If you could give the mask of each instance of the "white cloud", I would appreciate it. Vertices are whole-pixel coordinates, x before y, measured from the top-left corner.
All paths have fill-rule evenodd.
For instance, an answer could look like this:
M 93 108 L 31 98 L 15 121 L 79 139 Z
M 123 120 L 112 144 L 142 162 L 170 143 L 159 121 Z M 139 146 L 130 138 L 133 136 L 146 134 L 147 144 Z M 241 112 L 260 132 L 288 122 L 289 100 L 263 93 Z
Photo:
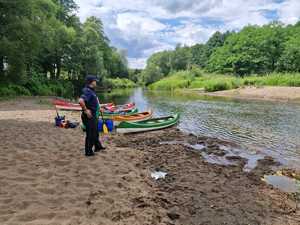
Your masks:
M 118 15 L 117 20 L 117 27 L 122 31 L 128 34 L 136 33 L 140 33 L 144 35 L 152 34 L 153 32 L 157 32 L 162 30 L 166 28 L 166 25 L 163 24 L 159 22 L 158 21 L 148 17 L 134 13 L 122 13 Z
M 147 58 L 128 58 L 129 63 L 129 67 L 132 68 L 143 69 L 147 61 Z
M 237 30 L 248 24 L 253 24 L 262 25 L 270 22 L 273 19 L 265 15 L 265 12 L 270 12 L 275 14 L 281 20 L 285 23 L 294 23 L 299 20 L 300 10 L 300 0 L 286 0 L 282 2 L 277 0 L 203 0 L 121 0 L 74 0 L 80 5 L 79 15 L 82 21 L 89 16 L 95 16 L 101 18 L 104 24 L 105 30 L 113 45 L 119 48 L 127 50 L 129 63 L 131 67 L 136 67 L 140 68 L 144 66 L 147 58 L 155 52 L 173 48 L 179 43 L 190 45 L 201 42 L 205 42 L 215 31 Z
M 173 37 L 175 45 L 177 43 L 181 43 L 181 44 L 190 46 L 195 44 L 197 43 L 201 43 L 206 42 L 213 33 L 217 31 L 215 28 L 206 28 L 201 25 L 196 24 L 192 23 L 188 23 L 175 29 L 173 33 L 170 35 L 169 33 L 169 36 Z
M 281 6 L 278 11 L 279 17 L 281 21 L 287 24 L 294 24 L 300 20 L 300 1 L 298 0 L 288 0 L 284 2 L 283 2 Z

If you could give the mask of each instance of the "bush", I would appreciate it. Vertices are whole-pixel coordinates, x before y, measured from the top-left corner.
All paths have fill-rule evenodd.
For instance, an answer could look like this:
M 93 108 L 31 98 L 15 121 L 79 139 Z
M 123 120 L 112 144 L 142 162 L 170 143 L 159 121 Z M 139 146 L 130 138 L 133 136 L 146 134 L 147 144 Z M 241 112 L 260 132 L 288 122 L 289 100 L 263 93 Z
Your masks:
M 69 97 L 73 97 L 73 91 L 74 87 L 71 81 L 65 80 L 50 80 L 41 75 L 37 74 L 33 74 L 30 79 L 25 85 L 25 86 L 29 91 L 32 95 L 39 96 L 52 96 Z
M 103 82 L 105 87 L 108 88 L 116 89 L 119 88 L 131 88 L 136 87 L 136 84 L 132 81 L 128 79 L 124 78 L 117 78 L 113 79 L 109 78 L 105 78 Z
M 150 89 L 157 90 L 174 90 L 184 88 L 203 88 L 207 91 L 211 92 L 216 91 L 233 89 L 238 88 L 244 86 L 255 86 L 259 87 L 264 86 L 295 86 L 300 87 L 300 74 L 280 74 L 276 73 L 270 74 L 263 76 L 255 76 L 255 75 L 242 78 L 228 75 L 207 74 L 203 74 L 199 77 L 195 77 L 190 71 L 179 71 L 173 75 L 165 78 L 161 80 L 150 85 Z
M 299 87 L 300 85 L 300 74 L 282 74 L 272 73 L 274 74 L 270 74 L 263 76 L 252 76 L 244 78 L 244 85 L 252 86 L 292 86 Z
M 9 96 L 32 96 L 30 95 L 39 96 L 54 96 L 54 95 L 62 97 L 69 97 L 69 98 L 73 97 L 73 91 L 74 87 L 71 81 L 65 80 L 49 80 L 43 76 L 38 74 L 33 74 L 27 82 L 23 86 L 12 84 L 8 84 L 0 86 L 0 96 L 4 97 Z
M 202 69 L 197 66 L 193 65 L 190 71 L 191 74 L 196 77 L 202 77 L 204 73 Z
M 10 84 L 9 86 L 8 84 L 8 88 L 13 90 L 16 94 L 16 95 L 21 96 L 29 96 L 31 95 L 30 91 L 26 88 L 22 86 Z
M 232 79 L 231 82 L 231 88 L 234 89 L 238 88 L 242 86 L 243 86 L 244 83 L 241 79 L 237 78 L 236 79 Z
M 0 87 L 0 96 L 3 97 L 23 96 L 30 96 L 31 94 L 29 90 L 22 86 L 12 84 L 8 84 L 8 85 Z
M 231 83 L 225 80 L 215 80 L 217 81 L 212 80 L 208 82 L 207 82 L 204 87 L 205 91 L 210 92 L 212 92 L 219 91 L 232 89 L 232 87 Z
M 193 80 L 197 79 L 193 73 L 192 75 L 190 71 L 179 71 L 174 74 L 163 79 L 150 85 L 149 88 L 152 90 L 167 90 L 172 91 L 178 89 L 187 88 L 191 87 L 189 86 L 195 81 Z
M 15 91 L 14 90 L 9 88 L 10 87 L 0 87 L 0 96 L 3 97 L 8 97 L 15 96 L 17 95 Z

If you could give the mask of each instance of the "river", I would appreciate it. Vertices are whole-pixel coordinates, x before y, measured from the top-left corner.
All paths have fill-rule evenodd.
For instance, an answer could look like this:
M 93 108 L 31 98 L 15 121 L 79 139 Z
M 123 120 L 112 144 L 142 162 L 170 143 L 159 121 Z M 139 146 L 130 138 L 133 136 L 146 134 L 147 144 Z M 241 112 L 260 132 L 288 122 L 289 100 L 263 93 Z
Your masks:
M 300 104 L 265 101 L 236 100 L 213 97 L 204 97 L 194 93 L 187 93 L 155 92 L 143 90 L 142 88 L 128 90 L 115 90 L 111 93 L 99 94 L 101 102 L 113 102 L 117 104 L 123 104 L 129 102 L 135 102 L 140 111 L 143 111 L 152 108 L 155 116 L 166 115 L 177 112 L 181 113 L 181 118 L 178 127 L 185 132 L 217 138 L 233 142 L 239 144 L 245 151 L 261 153 L 272 156 L 284 164 L 290 166 L 300 168 Z

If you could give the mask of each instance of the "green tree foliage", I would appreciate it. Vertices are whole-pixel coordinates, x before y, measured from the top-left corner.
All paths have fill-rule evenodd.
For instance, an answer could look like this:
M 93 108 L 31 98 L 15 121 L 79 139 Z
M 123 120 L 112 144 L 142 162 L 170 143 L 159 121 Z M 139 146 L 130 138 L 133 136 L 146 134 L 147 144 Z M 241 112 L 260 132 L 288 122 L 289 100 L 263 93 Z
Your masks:
M 142 83 L 141 75 L 142 71 L 141 69 L 129 69 L 129 76 L 128 74 L 129 79 L 136 83 Z
M 300 22 L 296 25 L 295 29 L 292 29 L 288 39 L 284 44 L 284 50 L 281 56 L 280 55 L 279 66 L 279 70 L 283 71 L 294 72 L 300 72 Z
M 90 17 L 82 24 L 76 14 L 78 7 L 74 0 L 0 0 L 0 80 L 1 84 L 5 84 L 13 83 L 25 86 L 32 81 L 33 75 L 35 80 L 39 79 L 44 82 L 48 80 L 83 80 L 84 76 L 89 73 L 108 78 L 113 77 L 121 77 L 128 78 L 128 73 L 127 62 L 125 54 L 110 46 L 109 40 L 104 33 L 103 25 L 101 20 L 95 17 Z
M 216 32 L 208 41 L 206 44 L 197 44 L 191 47 L 177 45 L 174 51 L 167 51 L 159 52 L 154 54 L 148 59 L 146 69 L 142 72 L 144 83 L 149 84 L 158 80 L 174 72 L 184 70 L 189 70 L 195 65 L 202 68 L 205 68 L 208 62 L 210 55 L 219 47 L 223 45 L 225 40 L 230 33 L 228 32 L 224 33 Z
M 210 57 L 208 65 L 208 70 L 224 73 L 230 72 L 239 75 L 243 75 L 255 73 L 266 73 L 274 71 L 277 67 L 278 61 L 283 51 L 283 45 L 285 38 L 284 31 L 281 25 L 275 23 L 262 27 L 254 26 L 250 26 L 246 27 L 238 33 L 230 35 L 223 46 L 218 48 Z
M 295 25 L 285 26 L 279 22 L 274 22 L 263 26 L 247 26 L 238 32 L 227 32 L 223 33 L 217 32 L 204 44 L 199 44 L 189 47 L 182 47 L 178 45 L 175 50 L 155 53 L 148 59 L 146 68 L 142 73 L 145 84 L 149 84 L 176 72 L 183 70 L 188 70 L 192 71 L 192 68 L 199 68 L 205 71 L 227 74 L 232 74 L 238 76 L 245 76 L 253 74 L 268 74 L 274 72 L 300 72 L 300 21 Z
M 143 82 L 147 85 L 148 85 L 163 78 L 164 77 L 160 67 L 152 63 L 148 64 L 146 69 L 142 72 L 142 76 Z

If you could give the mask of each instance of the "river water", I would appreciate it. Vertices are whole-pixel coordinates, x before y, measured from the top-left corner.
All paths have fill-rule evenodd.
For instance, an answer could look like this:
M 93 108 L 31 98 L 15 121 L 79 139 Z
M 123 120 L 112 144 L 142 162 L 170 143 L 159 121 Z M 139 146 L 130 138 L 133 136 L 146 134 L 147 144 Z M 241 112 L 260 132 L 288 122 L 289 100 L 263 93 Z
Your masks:
M 195 93 L 178 94 L 169 92 L 157 92 L 147 91 L 139 88 L 131 90 L 117 90 L 110 93 L 99 94 L 100 101 L 105 102 L 113 102 L 117 104 L 123 104 L 129 102 L 135 102 L 140 111 L 143 111 L 152 108 L 156 116 L 166 115 L 177 112 L 181 113 L 181 118 L 178 127 L 185 132 L 217 138 L 233 142 L 239 144 L 245 151 L 261 153 L 271 155 L 284 164 L 294 167 L 300 168 L 300 104 L 263 101 L 234 100 L 214 97 L 206 97 L 200 96 Z

